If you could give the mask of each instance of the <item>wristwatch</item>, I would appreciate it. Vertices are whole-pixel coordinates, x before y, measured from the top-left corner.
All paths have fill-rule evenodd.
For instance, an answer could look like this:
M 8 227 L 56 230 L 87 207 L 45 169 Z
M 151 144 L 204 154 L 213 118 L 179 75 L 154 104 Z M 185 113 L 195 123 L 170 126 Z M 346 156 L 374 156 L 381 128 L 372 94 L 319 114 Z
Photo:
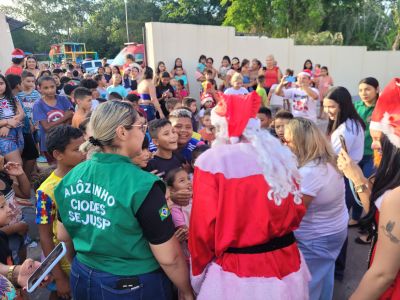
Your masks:
M 364 183 L 365 184 L 356 185 L 354 188 L 357 193 L 362 193 L 366 191 L 367 189 L 368 191 L 368 185 Z

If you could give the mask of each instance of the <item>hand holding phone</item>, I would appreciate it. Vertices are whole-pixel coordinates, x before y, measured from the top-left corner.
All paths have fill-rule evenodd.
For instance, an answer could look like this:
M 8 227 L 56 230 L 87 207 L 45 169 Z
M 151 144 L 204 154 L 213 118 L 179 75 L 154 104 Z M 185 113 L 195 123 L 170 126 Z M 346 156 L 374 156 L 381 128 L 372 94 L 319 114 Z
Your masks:
M 27 292 L 32 293 L 39 285 L 51 271 L 55 266 L 62 258 L 66 253 L 66 246 L 64 242 L 62 242 L 56 246 L 50 254 L 46 257 L 42 263 L 33 273 L 27 280 Z
M 296 82 L 296 77 L 292 76 L 288 76 L 286 79 L 286 80 L 288 83 L 292 83 Z

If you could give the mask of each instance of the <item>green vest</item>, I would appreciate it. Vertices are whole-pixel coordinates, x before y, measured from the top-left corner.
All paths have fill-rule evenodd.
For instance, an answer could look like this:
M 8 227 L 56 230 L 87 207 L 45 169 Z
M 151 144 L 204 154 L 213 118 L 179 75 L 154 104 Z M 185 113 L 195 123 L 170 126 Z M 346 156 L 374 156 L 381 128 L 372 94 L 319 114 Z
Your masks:
M 375 107 L 375 105 L 370 107 L 366 106 L 362 100 L 355 102 L 354 106 L 356 110 L 359 115 L 363 120 L 366 126 L 365 134 L 364 147 L 364 155 L 373 155 L 373 150 L 371 149 L 372 141 L 372 137 L 371 137 L 369 128 L 371 120 L 371 116 Z
M 114 154 L 96 153 L 91 159 L 80 164 L 70 171 L 62 180 L 55 190 L 55 197 L 59 207 L 59 213 L 63 223 L 73 242 L 79 261 L 95 269 L 117 275 L 134 275 L 146 273 L 156 270 L 159 266 L 150 249 L 148 241 L 144 238 L 142 230 L 135 215 L 155 182 L 159 180 L 157 176 L 143 171 L 131 162 L 128 157 Z

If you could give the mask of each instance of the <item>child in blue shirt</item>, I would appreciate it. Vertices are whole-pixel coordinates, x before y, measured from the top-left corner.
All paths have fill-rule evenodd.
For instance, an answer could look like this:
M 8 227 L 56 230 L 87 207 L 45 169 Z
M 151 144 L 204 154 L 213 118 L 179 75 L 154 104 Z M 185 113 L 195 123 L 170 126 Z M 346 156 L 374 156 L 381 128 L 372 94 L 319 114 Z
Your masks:
M 114 92 L 118 93 L 121 97 L 125 98 L 128 94 L 127 90 L 126 90 L 122 84 L 122 76 L 118 73 L 114 73 L 112 77 L 112 85 L 107 88 L 107 92 L 109 96 L 112 92 Z
M 46 138 L 46 133 L 52 128 L 62 124 L 70 124 L 74 113 L 72 104 L 65 96 L 56 95 L 56 83 L 53 77 L 45 76 L 38 79 L 38 85 L 42 98 L 35 102 L 33 106 L 33 120 L 35 123 L 39 123 L 40 145 L 40 149 L 46 157 L 49 163 L 54 162 L 54 158 L 48 154 L 45 142 Z
M 198 72 L 202 74 L 203 74 L 204 71 L 206 66 L 206 57 L 205 55 L 201 55 L 199 58 L 198 63 L 196 70 Z

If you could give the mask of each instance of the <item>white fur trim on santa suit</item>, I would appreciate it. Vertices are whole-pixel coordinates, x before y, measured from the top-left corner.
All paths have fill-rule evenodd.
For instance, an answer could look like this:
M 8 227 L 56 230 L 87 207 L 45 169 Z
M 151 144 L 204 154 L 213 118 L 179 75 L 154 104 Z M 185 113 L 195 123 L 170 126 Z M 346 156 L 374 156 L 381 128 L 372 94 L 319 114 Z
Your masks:
M 294 202 L 298 204 L 302 203 L 301 197 L 301 193 L 298 187 L 294 183 L 299 183 L 301 178 L 297 168 L 296 158 L 289 148 L 281 144 L 279 140 L 271 135 L 267 130 L 261 129 L 259 120 L 255 118 L 250 118 L 242 135 L 253 145 L 253 149 L 258 161 L 262 167 L 264 176 L 270 187 L 267 199 L 274 200 L 277 205 L 281 204 L 282 199 L 285 199 L 291 192 L 294 196 Z M 234 144 L 240 141 L 240 137 L 233 137 L 229 138 L 228 129 L 228 125 L 226 119 L 217 114 L 214 108 L 211 112 L 211 122 L 216 128 L 216 138 L 212 145 L 213 147 L 218 145 L 230 143 Z
M 300 269 L 280 279 L 273 277 L 239 277 L 233 273 L 225 271 L 217 263 L 211 263 L 201 275 L 196 276 L 192 276 L 191 281 L 194 291 L 198 294 L 197 299 L 200 300 L 263 300 L 267 299 L 280 300 L 305 300 L 309 299 L 309 283 L 311 276 L 304 259 L 300 252 L 301 258 L 301 262 Z
M 386 135 L 389 138 L 390 142 L 398 148 L 400 148 L 400 136 L 398 136 L 395 132 L 395 130 L 390 123 L 389 118 L 390 118 L 390 114 L 386 112 L 385 112 L 383 117 L 381 121 L 380 122 L 372 121 L 370 123 L 370 129 L 380 131 Z
M 381 127 L 381 123 L 379 122 L 371 121 L 370 124 L 369 128 L 371 131 L 371 129 L 373 130 L 382 131 Z

